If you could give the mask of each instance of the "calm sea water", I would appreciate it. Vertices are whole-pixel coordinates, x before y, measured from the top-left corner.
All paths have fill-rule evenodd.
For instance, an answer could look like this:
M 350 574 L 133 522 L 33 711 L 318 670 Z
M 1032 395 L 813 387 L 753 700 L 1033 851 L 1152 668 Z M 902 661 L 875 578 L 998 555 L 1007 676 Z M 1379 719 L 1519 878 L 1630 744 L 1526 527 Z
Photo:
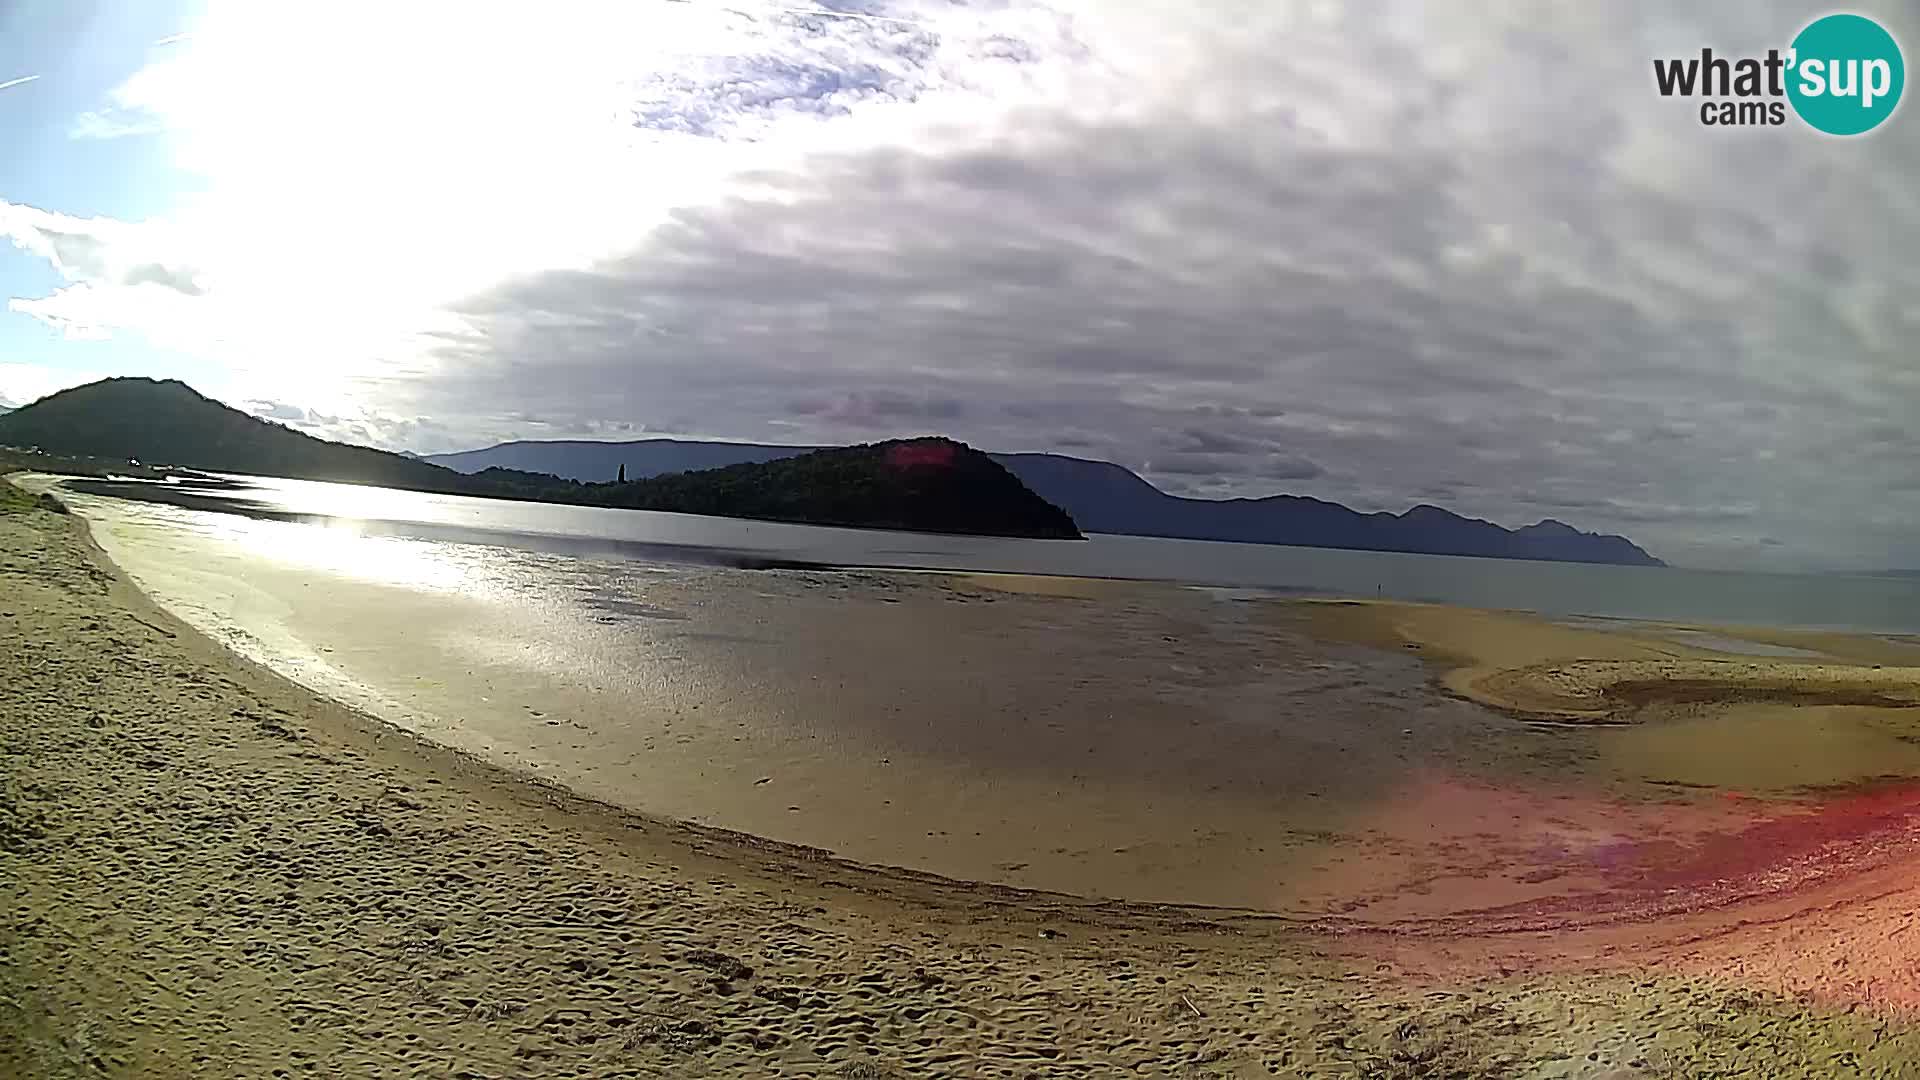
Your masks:
M 321 527 L 330 522 L 353 522 L 364 532 L 412 537 L 432 542 L 485 544 L 554 554 L 748 566 L 806 565 L 1015 573 L 1140 579 L 1309 595 L 1373 597 L 1586 616 L 1920 634 L 1920 580 L 1860 576 L 1770 574 L 1521 561 L 1103 535 L 1082 542 L 968 537 L 793 525 L 668 513 L 504 501 L 295 480 L 231 477 L 232 486 L 197 492 L 238 508 L 302 515 Z

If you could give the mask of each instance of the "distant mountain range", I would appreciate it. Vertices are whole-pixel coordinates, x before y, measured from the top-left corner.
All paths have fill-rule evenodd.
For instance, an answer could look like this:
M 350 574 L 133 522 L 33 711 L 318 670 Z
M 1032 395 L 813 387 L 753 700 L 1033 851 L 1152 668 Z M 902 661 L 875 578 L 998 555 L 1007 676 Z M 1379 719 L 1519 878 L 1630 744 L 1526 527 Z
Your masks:
M 858 526 L 1031 536 L 1077 536 L 1079 531 L 1369 550 L 1653 566 L 1664 564 L 1622 536 L 1586 533 L 1552 519 L 1514 530 L 1424 504 L 1402 513 L 1360 513 L 1337 503 L 1291 495 L 1213 501 L 1169 495 L 1118 464 L 1044 453 L 986 454 L 937 436 L 848 449 L 663 439 L 628 442 L 515 442 L 475 451 L 421 458 L 319 439 L 211 401 L 177 380 L 110 379 L 58 393 L 0 416 L 0 444 L 120 461 L 131 458 L 217 471 L 370 484 L 444 493 Z
M 1360 513 L 1338 503 L 1291 495 L 1225 500 L 1193 499 L 1166 494 L 1128 469 L 1113 463 L 1045 453 L 1015 453 L 991 455 L 1038 495 L 1067 512 L 1082 530 L 1102 533 L 1452 555 L 1651 566 L 1665 565 L 1623 536 L 1583 532 L 1552 518 L 1515 530 L 1425 504 L 1401 513 Z M 663 439 L 628 441 L 515 441 L 484 449 L 429 456 L 421 459 L 467 473 L 497 466 L 585 481 L 612 478 L 623 469 L 629 478 L 776 460 L 813 451 L 819 447 Z
M 589 483 L 616 478 L 623 467 L 628 479 L 776 460 L 827 448 L 821 445 L 776 445 L 655 438 L 625 442 L 578 440 L 522 441 L 502 443 L 486 449 L 422 456 L 421 460 L 469 474 L 492 467 L 544 473 Z
M 211 401 L 177 380 L 109 379 L 58 393 L 0 417 L 0 445 L 110 461 L 136 460 L 213 471 L 390 486 L 412 490 L 592 506 L 644 509 L 840 526 L 1079 540 L 1080 533 L 1069 516 L 1037 495 L 989 456 L 950 439 L 928 438 L 829 449 L 718 469 L 594 483 L 494 465 L 468 474 L 395 453 L 318 439 Z

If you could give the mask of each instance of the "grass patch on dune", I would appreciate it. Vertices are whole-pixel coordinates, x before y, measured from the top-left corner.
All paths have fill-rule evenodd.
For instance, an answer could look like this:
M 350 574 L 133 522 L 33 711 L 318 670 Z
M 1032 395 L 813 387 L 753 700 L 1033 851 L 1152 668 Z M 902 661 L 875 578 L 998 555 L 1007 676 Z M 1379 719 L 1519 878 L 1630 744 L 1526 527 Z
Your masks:
M 39 509 L 60 513 L 65 513 L 64 507 L 51 497 L 43 495 L 37 496 L 24 491 L 0 477 L 0 515 L 7 515 L 24 513 Z
M 0 514 L 9 514 L 26 512 L 35 508 L 38 501 L 33 497 L 0 477 Z

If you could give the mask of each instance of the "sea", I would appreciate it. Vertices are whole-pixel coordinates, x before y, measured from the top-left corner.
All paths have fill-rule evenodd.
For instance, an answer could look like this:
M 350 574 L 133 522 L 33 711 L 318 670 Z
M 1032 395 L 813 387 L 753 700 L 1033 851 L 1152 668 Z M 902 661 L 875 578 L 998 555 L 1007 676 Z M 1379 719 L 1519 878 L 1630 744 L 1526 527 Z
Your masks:
M 1920 633 L 1920 578 L 1834 574 L 1792 574 L 1511 560 L 1095 534 L 1082 541 L 940 535 L 789 524 L 648 511 L 560 505 L 421 493 L 380 487 L 246 476 L 223 476 L 211 481 L 179 478 L 163 486 L 191 490 L 199 505 L 432 544 L 472 544 L 552 555 L 671 564 L 768 568 L 825 568 L 1000 573 L 1171 582 L 1258 595 L 1373 598 L 1535 612 L 1546 615 L 1896 634 Z

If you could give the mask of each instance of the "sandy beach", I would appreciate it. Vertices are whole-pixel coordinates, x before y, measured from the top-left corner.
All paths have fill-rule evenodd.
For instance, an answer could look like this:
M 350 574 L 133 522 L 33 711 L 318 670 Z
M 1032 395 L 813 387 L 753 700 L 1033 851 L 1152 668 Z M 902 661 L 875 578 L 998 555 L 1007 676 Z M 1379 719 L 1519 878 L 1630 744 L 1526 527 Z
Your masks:
M 24 1076 L 1504 1076 L 1895 1075 L 1920 1052 L 1909 1018 L 1920 954 L 1901 936 L 1920 897 L 1911 872 L 1912 746 L 1906 645 L 1866 638 L 1774 635 L 1820 661 L 1736 658 L 1650 627 L 1617 634 L 1516 616 L 1397 605 L 1260 604 L 1235 609 L 1246 642 L 1274 636 L 1367 654 L 1405 677 L 1392 691 L 1434 715 L 1491 716 L 1500 727 L 1458 728 L 1396 774 L 1392 798 L 1367 790 L 1366 770 L 1408 755 L 1389 749 L 1346 771 L 1310 761 L 1330 786 L 1277 804 L 1333 798 L 1348 858 L 1320 865 L 1320 847 L 1279 865 L 1285 894 L 1265 912 L 1148 904 L 1051 891 L 864 865 L 568 793 L 547 770 L 503 768 L 337 704 L 239 657 L 151 602 L 103 557 L 79 522 L 9 492 L 0 522 L 0 730 L 9 767 L 0 797 L 0 876 L 8 895 L 0 985 L 0 1071 Z M 916 584 L 958 618 L 1077 620 L 1115 597 L 1081 586 L 946 579 Z M 1821 753 L 1735 755 L 1704 778 L 1692 747 L 1739 722 L 1733 707 L 1791 749 L 1813 719 Z M 1521 819 L 1553 822 L 1557 848 L 1506 827 Z M 1386 740 L 1386 726 L 1357 734 L 1345 754 Z

